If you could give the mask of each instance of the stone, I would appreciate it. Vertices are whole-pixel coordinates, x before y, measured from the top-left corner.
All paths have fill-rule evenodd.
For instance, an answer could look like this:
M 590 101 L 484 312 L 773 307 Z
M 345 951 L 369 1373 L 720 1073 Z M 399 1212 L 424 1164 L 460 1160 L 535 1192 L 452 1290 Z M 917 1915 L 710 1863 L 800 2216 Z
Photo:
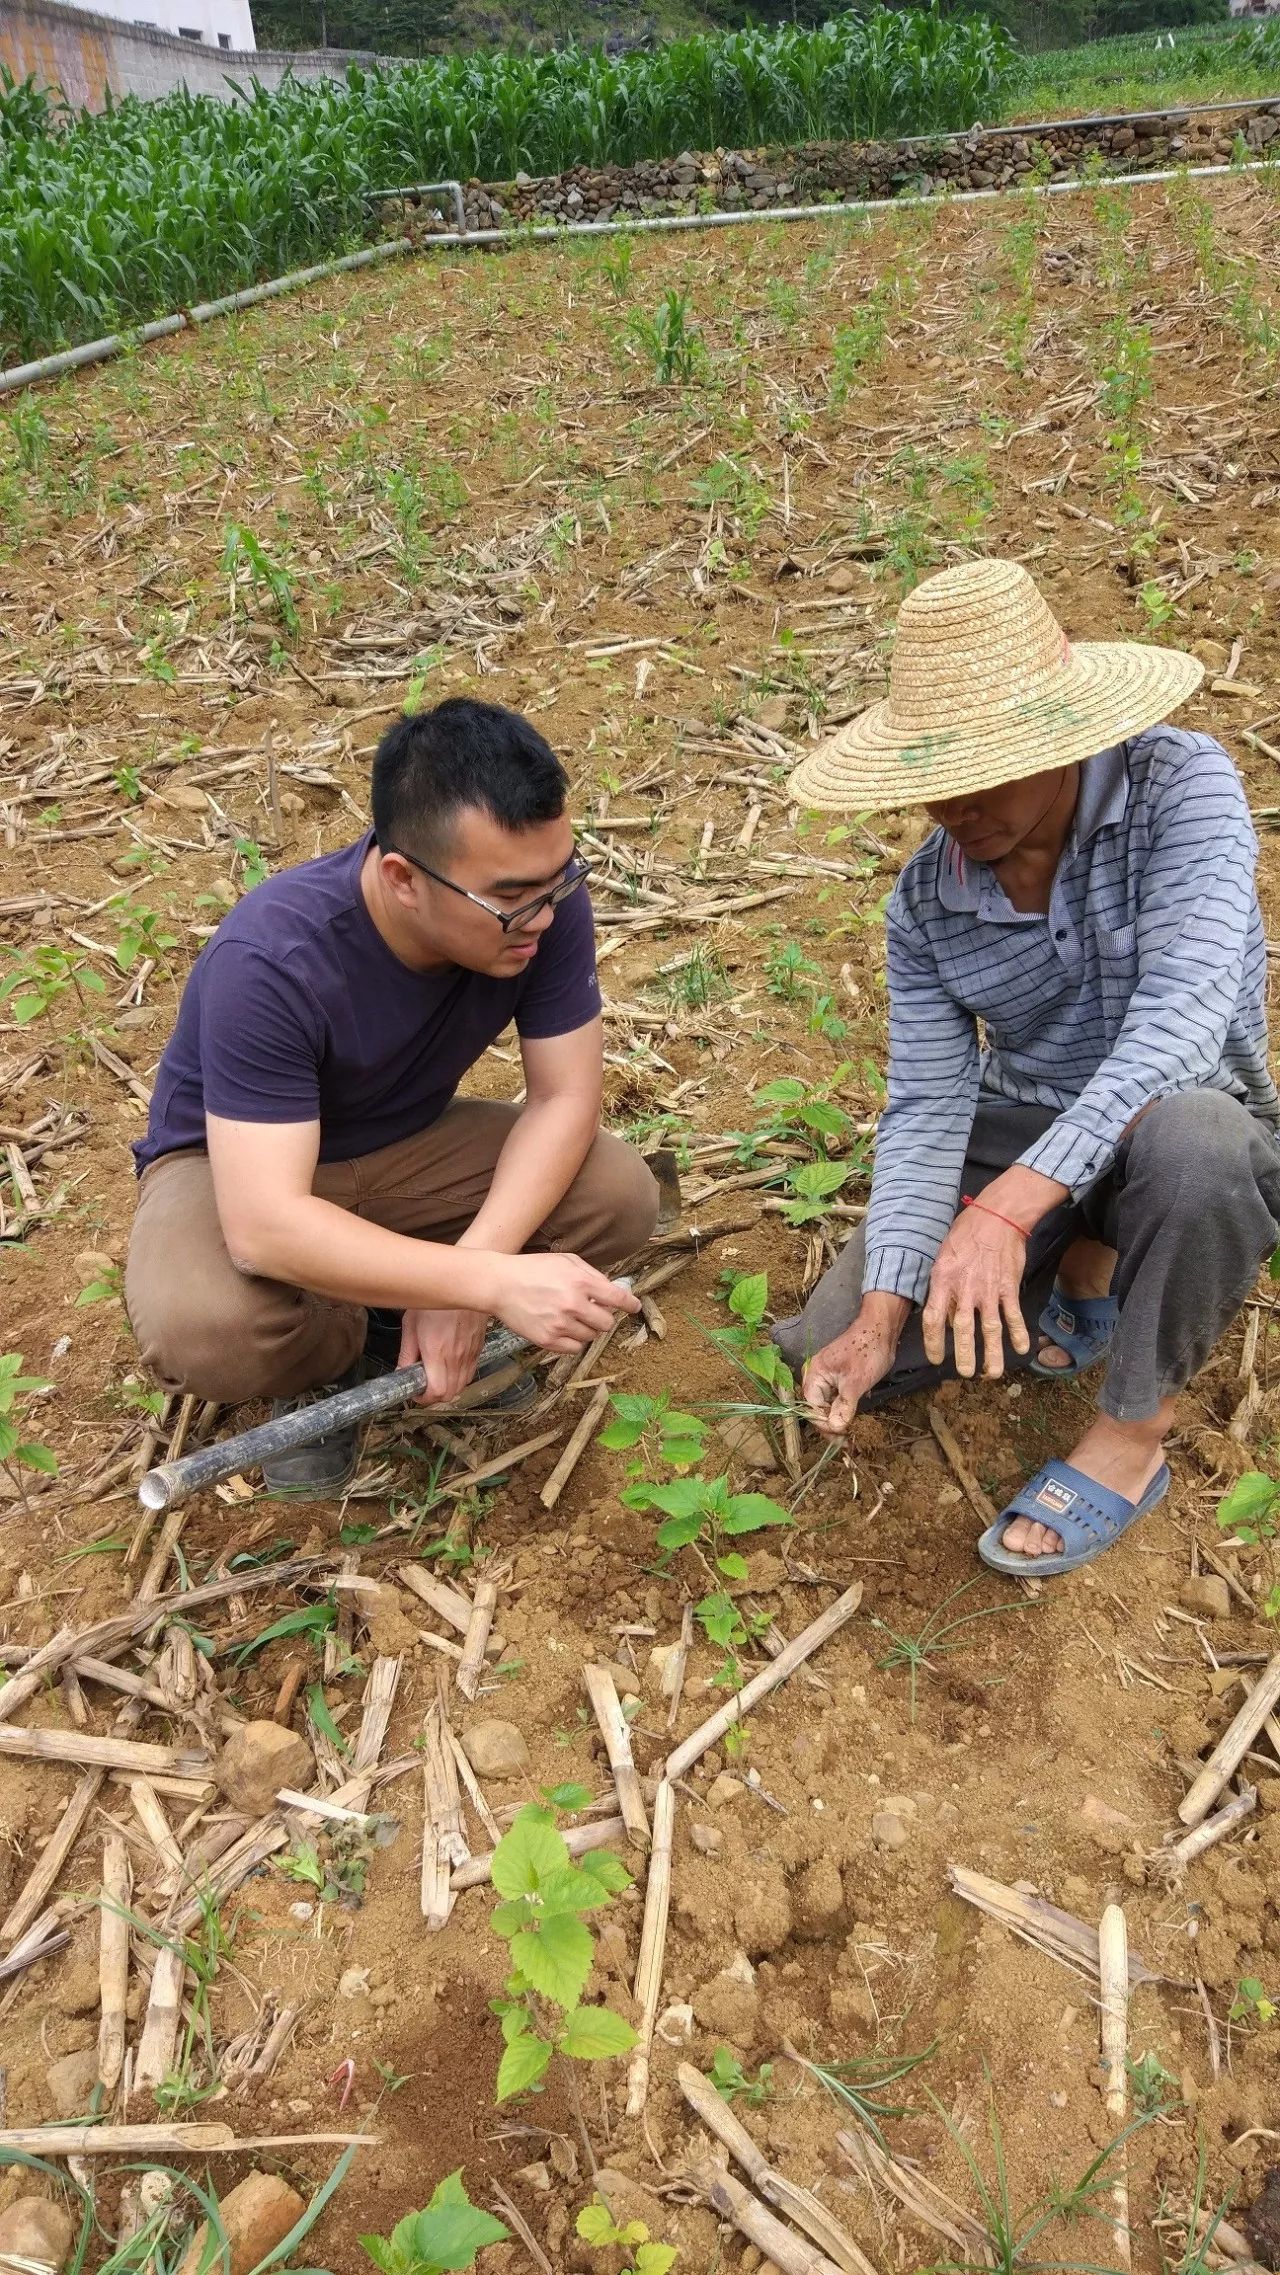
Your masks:
M 726 1773 L 722 1773 L 714 1779 L 706 1794 L 707 1806 L 719 1810 L 737 1801 L 746 1789 L 742 1781 Z
M 523 1735 L 513 1723 L 494 1718 L 486 1718 L 463 1730 L 462 1747 L 476 1774 L 503 1780 L 522 1776 L 531 1767 L 529 1751 Z
M 45 2077 L 49 2095 L 58 2116 L 68 2119 L 79 2117 L 86 2112 L 98 2080 L 98 2057 L 96 2047 L 90 2046 L 81 2051 L 67 2054 L 50 2064 Z
M 739 1966 L 733 1962 L 694 1992 L 691 2001 L 697 2021 L 704 2029 L 722 2036 L 741 2049 L 749 2048 L 753 2043 L 759 2026 L 760 1996 L 753 1972 L 745 1958 Z
M 895 1852 L 905 1847 L 910 1837 L 910 1822 L 895 1810 L 886 1807 L 876 1811 L 871 1819 L 871 1836 L 873 1844 L 882 1851 Z
M 304 796 L 295 790 L 285 790 L 279 794 L 280 809 L 285 814 L 292 816 L 300 815 L 305 811 L 306 803 Z
M 1179 1587 L 1179 1602 L 1183 1607 L 1201 1617 L 1217 1619 L 1228 1618 L 1231 1610 L 1231 1597 L 1227 1582 L 1220 1576 L 1213 1574 L 1189 1578 Z
M 280 2244 L 307 2209 L 301 2196 L 277 2176 L 253 2171 L 219 2199 L 219 2211 L 230 2248 L 230 2262 L 225 2275 L 247 2275 Z M 198 2275 L 207 2237 L 207 2224 L 202 2223 L 180 2265 L 179 2275 Z
M 114 1273 L 117 1269 L 116 1259 L 105 1249 L 88 1249 L 78 1253 L 74 1259 L 74 1269 L 83 1282 L 87 1283 L 104 1275 Z
M 96 1962 L 86 1959 L 74 1961 L 64 1969 L 52 1989 L 51 2001 L 64 2015 L 83 2016 L 96 2013 L 100 1999 L 99 1969 Z
M 21 2261 L 58 2275 L 70 2253 L 73 2237 L 72 2221 L 62 2206 L 40 2196 L 25 2195 L 15 2199 L 0 2215 L 0 2264 Z
M 717 1434 L 730 1456 L 740 1462 L 745 1469 L 754 1474 L 772 1474 L 778 1470 L 779 1463 L 762 1428 L 748 1417 L 731 1417 L 717 1425 Z M 769 724 L 762 711 L 759 715 L 762 724 Z
M 699 1853 L 709 1856 L 718 1856 L 724 1847 L 724 1833 L 719 1828 L 697 1822 L 690 1825 L 690 1837 L 692 1845 Z
M 274 1809 L 276 1793 L 284 1787 L 305 1791 L 314 1779 L 314 1762 L 308 1742 L 297 1733 L 269 1720 L 254 1720 L 241 1725 L 223 1748 L 215 1766 L 215 1778 L 220 1790 L 234 1807 L 255 1818 Z
M 786 727 L 790 714 L 790 708 L 787 698 L 781 695 L 772 695 L 759 705 L 756 715 L 758 723 L 769 731 L 780 731 Z
M 206 791 L 194 785 L 172 785 L 162 793 L 164 803 L 178 810 L 194 814 L 208 811 L 209 801 Z
M 775 1863 L 765 1863 L 739 1888 L 734 1901 L 734 1924 L 740 1943 L 750 1959 L 766 1957 L 782 1949 L 791 1937 L 793 1926 L 791 1901 L 781 1867 Z
M 1106 1853 L 1117 1854 L 1127 1847 L 1136 1830 L 1134 1821 L 1123 1812 L 1103 1802 L 1097 1796 L 1087 1795 L 1078 1814 L 1085 1830 L 1096 1845 Z
M 368 1587 L 362 1587 L 355 1599 L 357 1614 L 375 1651 L 379 1654 L 392 1657 L 414 1650 L 418 1642 L 418 1627 L 409 1615 L 410 1600 L 392 1584 L 380 1582 Z
M 858 581 L 856 571 L 846 562 L 836 564 L 827 574 L 824 581 L 827 591 L 837 594 L 846 594 L 856 589 Z
M 793 1891 L 792 1902 L 796 1930 L 809 1940 L 821 1940 L 830 1934 L 838 1924 L 844 1909 L 844 1890 L 838 1866 L 830 1854 L 819 1857 L 800 1874 Z
M 620 1699 L 630 1697 L 639 1697 L 641 1690 L 641 1679 L 634 1669 L 620 1662 L 605 1662 L 606 1671 L 612 1678 Z
M 666 2008 L 659 2016 L 655 2026 L 655 2035 L 666 2044 L 676 2046 L 686 2044 L 692 2036 L 695 2016 L 693 2006 L 685 2002 L 676 2002 Z

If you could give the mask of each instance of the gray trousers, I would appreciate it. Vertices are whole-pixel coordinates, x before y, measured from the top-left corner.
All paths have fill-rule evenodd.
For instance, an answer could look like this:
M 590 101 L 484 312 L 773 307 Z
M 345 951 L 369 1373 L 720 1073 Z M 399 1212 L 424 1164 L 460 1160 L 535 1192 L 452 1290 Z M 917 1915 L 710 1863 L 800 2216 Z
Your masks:
M 1120 1148 L 1113 1168 L 1080 1199 L 1064 1201 L 1040 1222 L 1028 1244 L 1021 1298 L 1032 1350 L 1023 1358 L 1005 1341 L 1005 1370 L 1020 1371 L 1036 1352 L 1038 1320 L 1062 1254 L 1076 1237 L 1091 1236 L 1119 1252 L 1111 1290 L 1121 1309 L 1098 1404 L 1117 1420 L 1145 1420 L 1196 1373 L 1253 1288 L 1261 1260 L 1280 1242 L 1280 1145 L 1274 1132 L 1224 1091 L 1204 1090 L 1169 1095 L 1149 1108 Z M 774 1339 L 797 1375 L 808 1359 L 851 1326 L 861 1302 L 866 1237 L 860 1227 L 813 1291 L 802 1313 L 774 1326 Z M 984 1100 L 977 1109 L 962 1177 L 961 1194 L 977 1196 L 1047 1129 L 1055 1117 L 1048 1109 Z M 912 1309 L 892 1369 L 862 1403 L 868 1408 L 957 1377 L 951 1349 L 941 1366 L 925 1358 L 920 1310 Z

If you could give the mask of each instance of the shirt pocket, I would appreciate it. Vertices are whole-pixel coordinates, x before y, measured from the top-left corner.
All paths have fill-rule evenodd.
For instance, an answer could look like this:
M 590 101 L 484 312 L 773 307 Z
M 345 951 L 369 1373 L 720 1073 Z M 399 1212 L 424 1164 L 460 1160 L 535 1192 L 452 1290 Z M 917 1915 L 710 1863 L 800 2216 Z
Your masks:
M 1108 1047 L 1112 1045 L 1123 1023 L 1136 988 L 1138 976 L 1137 923 L 1129 923 L 1113 930 L 1099 926 L 1096 933 L 1099 959 L 1099 991 Z

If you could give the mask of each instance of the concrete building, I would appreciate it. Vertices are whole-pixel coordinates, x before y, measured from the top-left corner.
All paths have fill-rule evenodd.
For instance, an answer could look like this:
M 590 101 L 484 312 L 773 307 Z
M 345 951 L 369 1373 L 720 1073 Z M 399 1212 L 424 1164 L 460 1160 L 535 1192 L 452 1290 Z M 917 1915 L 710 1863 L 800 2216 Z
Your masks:
M 241 53 L 255 50 L 256 43 L 249 0 L 93 0 L 93 12 L 139 28 L 167 33 L 219 50 Z

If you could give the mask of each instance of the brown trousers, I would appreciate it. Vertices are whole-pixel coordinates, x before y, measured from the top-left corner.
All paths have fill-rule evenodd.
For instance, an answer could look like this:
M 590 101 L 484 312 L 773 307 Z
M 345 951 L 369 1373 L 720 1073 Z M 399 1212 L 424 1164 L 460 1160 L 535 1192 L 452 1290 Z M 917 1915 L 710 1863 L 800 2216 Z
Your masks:
M 142 1359 L 165 1386 L 229 1404 L 263 1396 L 286 1397 L 337 1379 L 362 1351 L 366 1329 L 366 1309 L 245 1272 L 231 1261 L 219 1221 L 208 1157 L 202 1150 L 162 1156 L 143 1173 L 126 1266 L 126 1304 Z M 353 1161 L 320 1164 L 314 1177 L 315 1194 L 395 1232 L 450 1244 L 467 1228 L 484 1200 L 517 1109 L 493 1101 L 457 1100 L 426 1131 Z M 644 1244 L 656 1221 L 659 1191 L 646 1162 L 622 1140 L 601 1132 L 567 1193 L 528 1246 L 576 1254 L 607 1272 Z

